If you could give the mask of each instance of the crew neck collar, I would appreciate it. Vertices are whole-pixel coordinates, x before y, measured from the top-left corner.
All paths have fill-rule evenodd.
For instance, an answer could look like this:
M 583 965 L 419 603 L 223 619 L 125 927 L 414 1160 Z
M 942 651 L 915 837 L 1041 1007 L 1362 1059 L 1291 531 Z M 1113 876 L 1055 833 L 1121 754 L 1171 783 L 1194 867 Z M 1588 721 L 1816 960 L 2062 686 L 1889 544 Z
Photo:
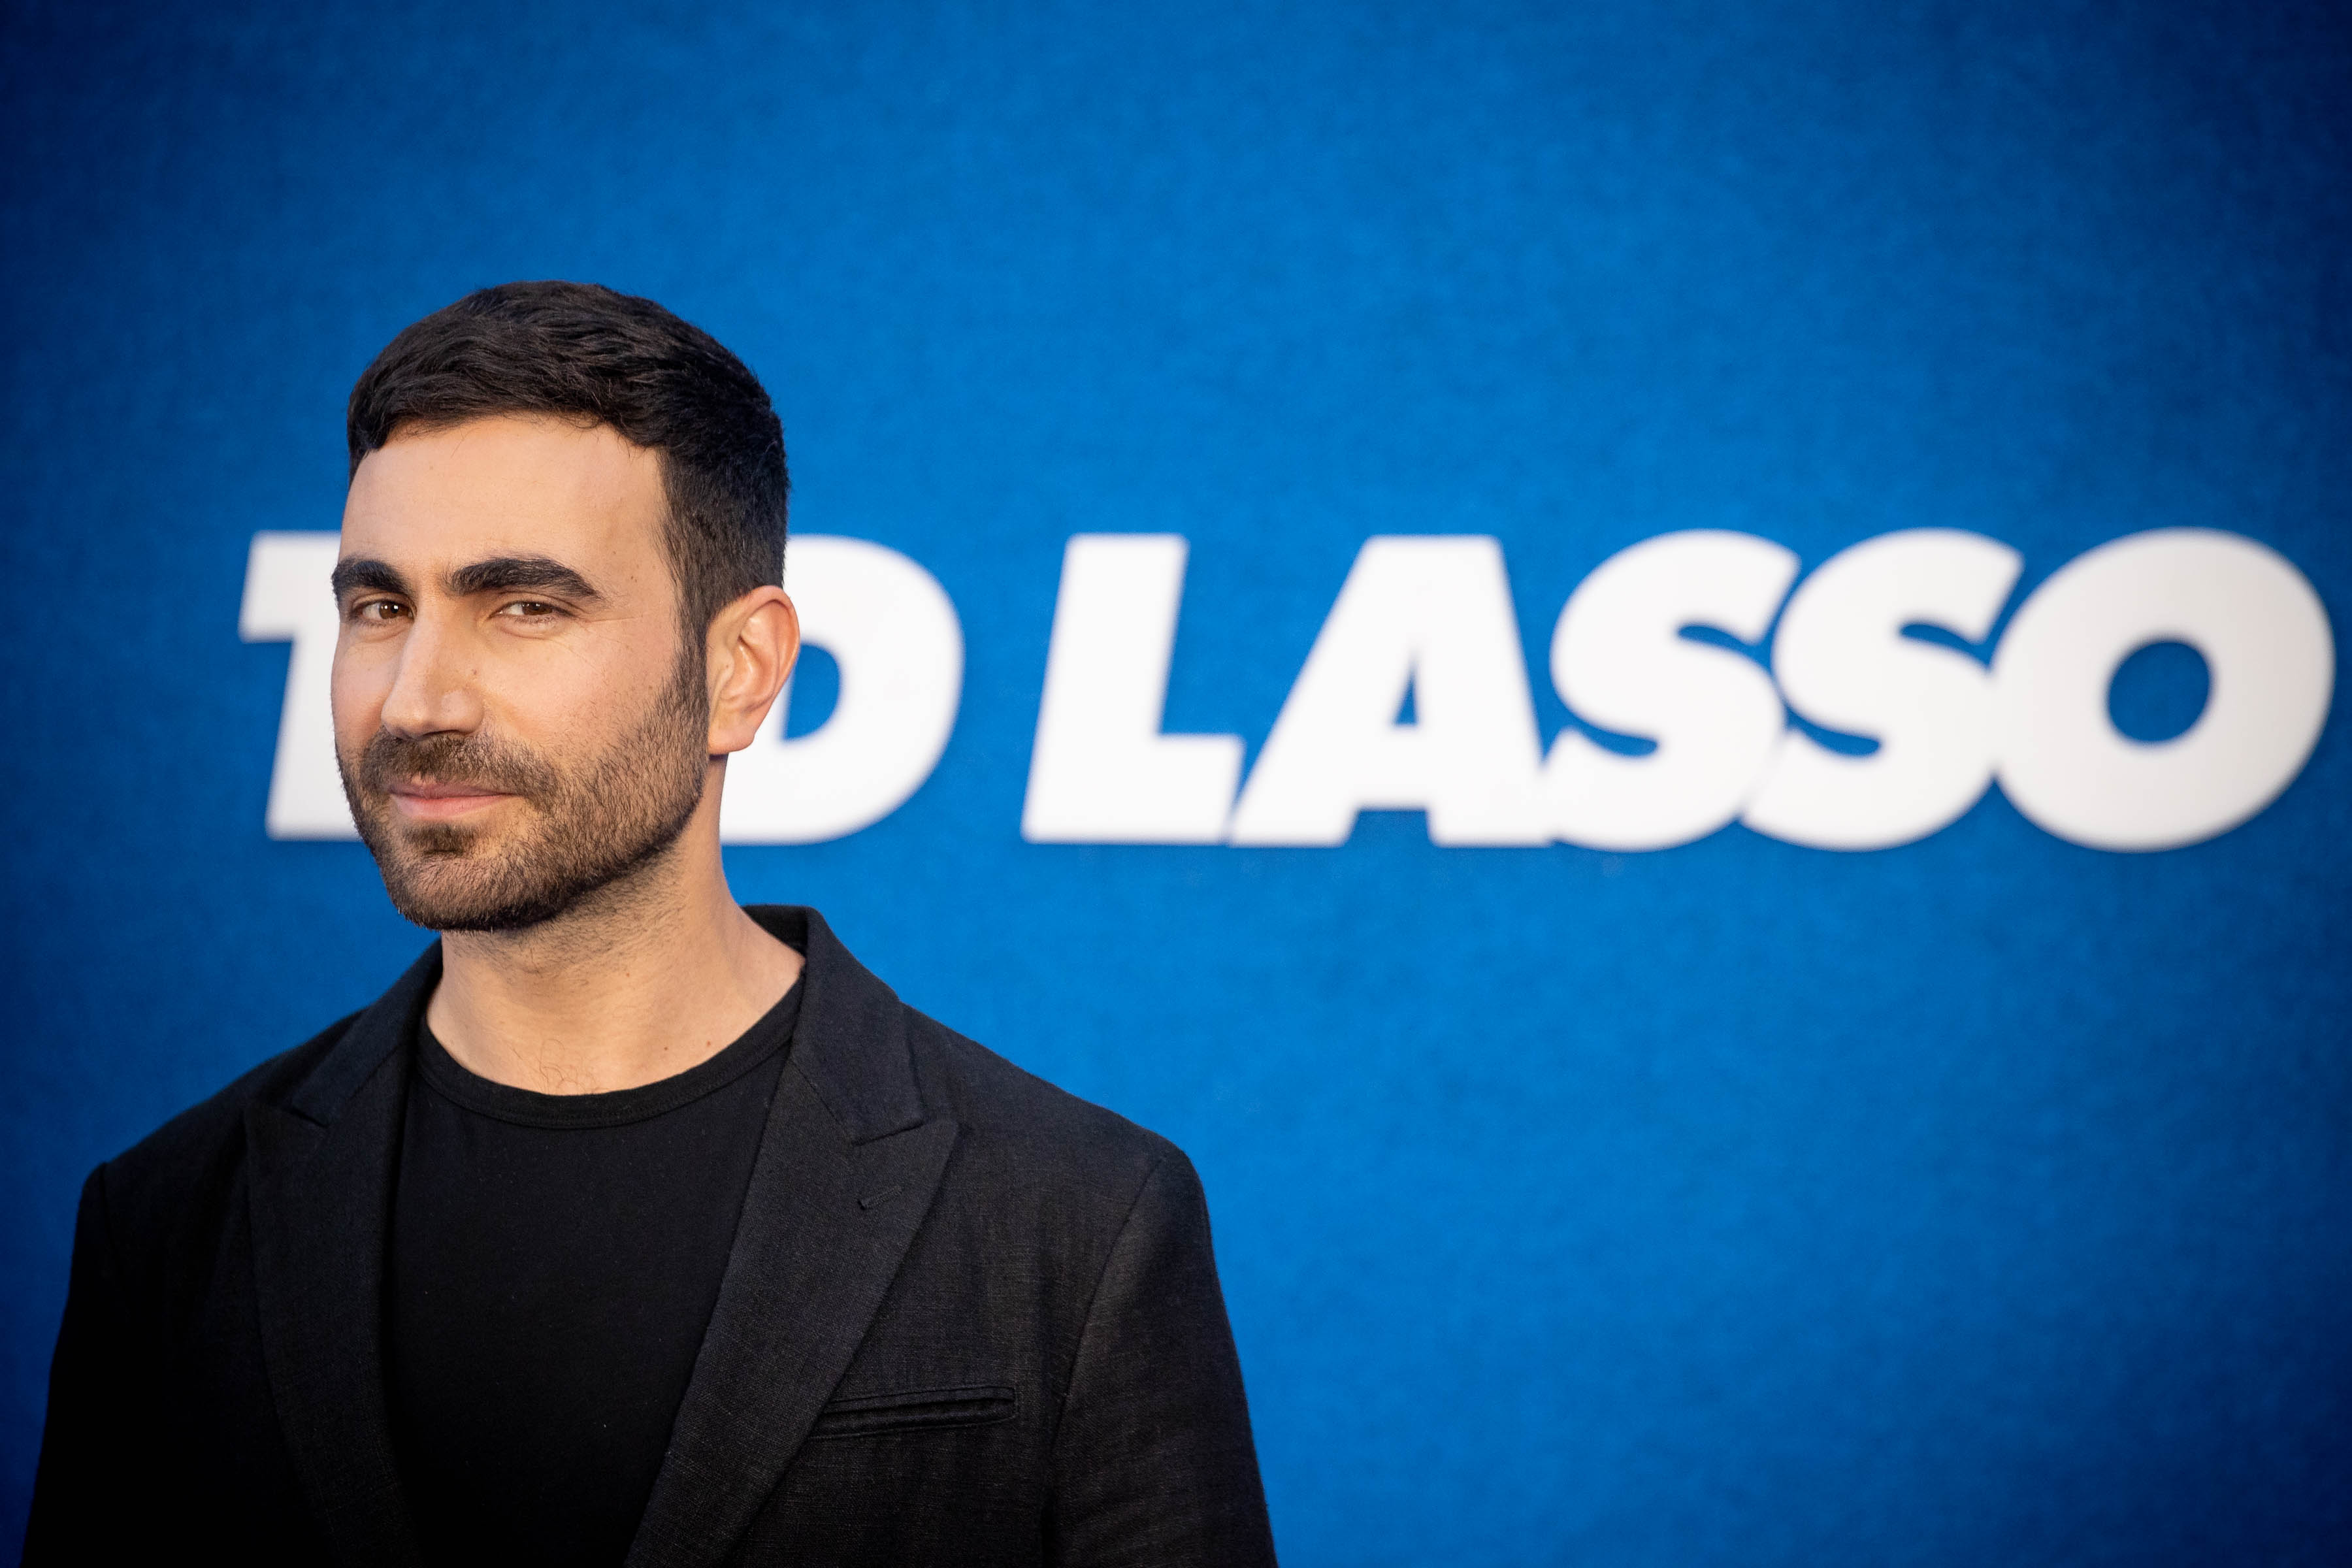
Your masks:
M 767 1063 L 790 1045 L 800 1010 L 803 985 L 797 979 L 780 1000 L 740 1037 L 719 1052 L 684 1071 L 644 1085 L 614 1091 L 576 1094 L 551 1094 L 499 1083 L 478 1075 L 460 1064 L 435 1037 L 420 1013 L 415 1024 L 417 1069 L 430 1088 L 464 1109 L 511 1124 L 554 1129 L 608 1128 L 649 1120 L 712 1094 Z

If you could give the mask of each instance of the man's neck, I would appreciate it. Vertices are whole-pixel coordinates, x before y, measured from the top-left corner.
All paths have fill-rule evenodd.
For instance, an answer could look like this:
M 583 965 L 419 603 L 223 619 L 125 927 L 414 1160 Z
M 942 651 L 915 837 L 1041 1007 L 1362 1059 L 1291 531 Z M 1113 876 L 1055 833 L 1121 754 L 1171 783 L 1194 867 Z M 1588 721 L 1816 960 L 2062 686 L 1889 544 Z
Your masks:
M 800 975 L 803 958 L 745 915 L 728 891 L 714 831 L 699 835 L 691 829 L 671 851 L 631 879 L 554 920 L 519 932 L 444 934 L 444 973 L 427 1007 L 427 1023 L 446 1049 L 467 1070 L 496 1082 L 551 1094 L 604 1092 L 636 1087 L 681 1073 L 725 1048 L 780 1000 Z

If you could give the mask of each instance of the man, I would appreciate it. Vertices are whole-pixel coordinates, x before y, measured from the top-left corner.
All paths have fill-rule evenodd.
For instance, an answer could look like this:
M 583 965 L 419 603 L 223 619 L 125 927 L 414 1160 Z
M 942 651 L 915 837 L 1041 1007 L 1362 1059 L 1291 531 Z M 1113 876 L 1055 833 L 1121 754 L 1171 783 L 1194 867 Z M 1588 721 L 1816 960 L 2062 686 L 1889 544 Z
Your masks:
M 719 343 L 646 300 L 547 282 L 485 289 L 406 329 L 361 377 L 348 410 L 352 478 L 333 585 L 342 617 L 332 682 L 336 743 L 351 807 L 397 908 L 442 939 L 375 1005 L 260 1067 L 93 1173 L 83 1193 L 26 1560 L 600 1563 L 1260 1563 L 1273 1555 L 1198 1180 L 1171 1144 L 1053 1089 L 902 1005 L 804 908 L 740 909 L 727 891 L 717 830 L 726 754 L 749 745 L 794 663 L 798 622 L 781 584 L 787 483 L 779 423 L 755 377 Z

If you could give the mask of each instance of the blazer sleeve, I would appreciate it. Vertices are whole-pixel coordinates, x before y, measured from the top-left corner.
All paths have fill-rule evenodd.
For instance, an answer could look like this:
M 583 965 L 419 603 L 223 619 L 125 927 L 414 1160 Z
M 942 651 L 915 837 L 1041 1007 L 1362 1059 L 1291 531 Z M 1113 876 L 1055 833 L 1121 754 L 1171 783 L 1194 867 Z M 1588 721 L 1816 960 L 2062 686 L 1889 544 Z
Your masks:
M 1204 1196 L 1190 1161 L 1171 1149 L 1145 1181 L 1109 1257 L 1089 1309 L 1055 1437 L 1046 1559 L 1056 1565 L 1248 1568 L 1276 1561 L 1240 1372 L 1215 1269 Z
M 55 1562 L 136 1561 L 158 1542 L 150 1538 L 157 1500 L 149 1446 L 159 1440 L 160 1412 L 153 1407 L 155 1385 L 110 1234 L 103 1166 L 99 1167 L 83 1186 L 77 1221 L 65 1313 L 52 1363 L 48 1405 L 23 1558 L 27 1565 Z

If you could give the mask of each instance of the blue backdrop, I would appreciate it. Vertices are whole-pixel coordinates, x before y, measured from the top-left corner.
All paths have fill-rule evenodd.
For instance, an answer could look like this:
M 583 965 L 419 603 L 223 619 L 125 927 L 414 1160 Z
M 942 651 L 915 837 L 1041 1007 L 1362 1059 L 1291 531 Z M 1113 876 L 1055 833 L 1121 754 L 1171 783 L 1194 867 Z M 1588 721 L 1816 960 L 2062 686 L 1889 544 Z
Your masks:
M 1730 829 L 1659 854 L 1433 847 L 1417 814 L 1369 814 L 1337 850 L 1032 845 L 1020 818 L 1064 543 L 1074 532 L 1181 532 L 1192 546 L 1167 726 L 1263 742 L 1359 545 L 1374 533 L 1491 533 L 1507 551 L 1546 736 L 1567 721 L 1540 659 L 1568 590 L 1614 550 L 1675 528 L 1745 529 L 1820 560 L 1892 528 L 1964 527 L 2017 546 L 2027 588 L 2091 545 L 2156 526 L 2220 527 L 2270 543 L 2307 574 L 2339 623 L 2352 596 L 2352 18 L 2341 5 L 1780 3 L 1337 5 L 10 5 L 4 49 L 6 403 L 0 417 L 0 679 L 5 682 L 0 1348 L 0 1541 L 22 1528 L 79 1178 L 173 1111 L 376 993 L 417 950 L 357 844 L 270 841 L 261 825 L 289 652 L 236 635 L 250 535 L 336 525 L 348 385 L 398 327 L 473 287 L 520 276 L 591 278 L 660 299 L 739 350 L 772 388 L 792 446 L 799 529 L 877 540 L 921 562 L 953 596 L 968 647 L 961 718 L 929 782 L 880 824 L 829 844 L 729 851 L 741 897 L 812 902 L 911 1003 L 1186 1146 L 1207 1181 L 1281 1549 L 1294 1564 L 2274 1563 L 2352 1556 L 2352 848 L 2342 722 L 2275 805 L 2210 842 L 2136 856 L 2062 842 L 1991 794 L 1954 826 L 1906 848 L 1839 855 Z M 2178 703 L 2160 659 L 2117 702 Z

